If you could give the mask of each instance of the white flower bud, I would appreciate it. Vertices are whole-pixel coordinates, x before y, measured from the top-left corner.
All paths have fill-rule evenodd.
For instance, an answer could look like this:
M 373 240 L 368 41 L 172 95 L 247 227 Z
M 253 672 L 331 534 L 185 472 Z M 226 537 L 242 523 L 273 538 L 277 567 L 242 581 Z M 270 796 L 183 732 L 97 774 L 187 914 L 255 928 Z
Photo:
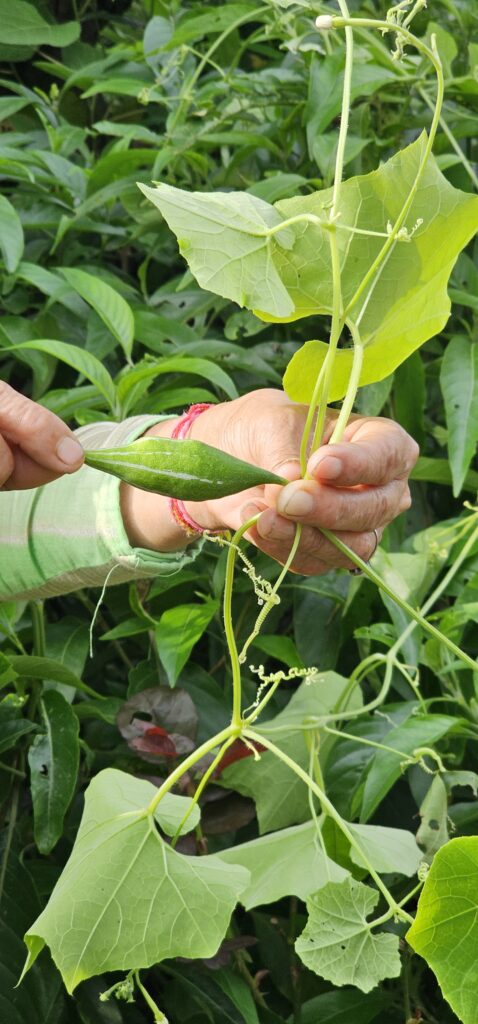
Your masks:
M 328 30 L 333 28 L 333 17 L 330 15 L 321 15 L 316 18 L 315 24 L 318 29 L 323 30 Z

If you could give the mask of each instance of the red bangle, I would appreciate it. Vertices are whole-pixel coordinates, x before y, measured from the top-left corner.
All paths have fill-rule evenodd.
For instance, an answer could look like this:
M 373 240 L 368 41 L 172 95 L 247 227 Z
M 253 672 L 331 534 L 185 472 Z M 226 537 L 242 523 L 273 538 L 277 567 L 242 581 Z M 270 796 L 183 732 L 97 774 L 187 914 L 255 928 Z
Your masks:
M 171 515 L 175 522 L 183 528 L 188 535 L 199 535 L 203 533 L 206 528 L 197 523 L 187 511 L 183 501 L 175 498 L 169 498 L 169 508 Z M 194 420 L 202 413 L 211 407 L 211 403 L 198 403 L 193 405 L 180 417 L 172 431 L 171 437 L 174 439 L 185 439 Z M 213 532 L 222 532 L 220 531 L 210 531 Z

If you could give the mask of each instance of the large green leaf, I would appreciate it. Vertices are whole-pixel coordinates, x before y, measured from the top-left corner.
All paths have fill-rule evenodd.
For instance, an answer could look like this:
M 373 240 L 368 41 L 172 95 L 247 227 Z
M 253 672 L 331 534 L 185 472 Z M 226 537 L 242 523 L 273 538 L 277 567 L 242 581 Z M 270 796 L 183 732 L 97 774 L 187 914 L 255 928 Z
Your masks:
M 61 979 L 53 964 L 46 957 L 34 967 L 22 985 L 16 986 L 25 958 L 25 949 L 22 936 L 33 916 L 41 911 L 41 901 L 37 889 L 25 864 L 25 859 L 30 867 L 34 862 L 31 856 L 24 858 L 21 843 L 12 841 L 4 829 L 0 839 L 0 857 L 2 864 L 2 878 L 0 882 L 0 1020 L 6 1024 L 24 1024 L 28 1021 L 37 1021 L 43 1024 L 59 1024 L 66 998 Z
M 53 339 L 23 342 L 16 346 L 11 346 L 17 349 L 31 349 L 44 352 L 66 363 L 88 378 L 105 398 L 111 410 L 115 411 L 116 401 L 116 393 L 114 384 L 110 375 L 101 362 L 91 353 L 77 346 Z
M 57 660 L 45 657 L 22 655 L 12 655 L 9 660 L 12 667 L 18 676 L 28 679 L 32 678 L 53 681 L 84 693 L 94 698 L 99 702 L 103 702 L 106 698 L 87 685 L 69 668 Z
M 255 22 L 262 13 L 254 3 L 236 3 L 232 2 L 218 8 L 210 7 L 198 14 L 192 13 L 182 18 L 177 28 L 164 49 L 171 49 L 202 38 L 207 35 L 220 33 L 234 26 L 237 21 L 246 18 L 253 13 Z
M 454 838 L 439 850 L 435 856 L 420 897 L 416 918 L 406 937 L 412 948 L 423 957 L 435 972 L 444 995 L 462 1024 L 478 1024 L 478 959 L 476 953 L 478 942 L 478 836 Z
M 140 185 L 142 191 L 158 208 L 177 237 L 181 252 L 201 286 L 251 309 L 259 307 L 272 312 L 278 317 L 292 317 L 294 306 L 275 264 L 277 253 L 283 246 L 291 247 L 294 243 L 294 232 L 286 228 L 269 239 L 266 229 L 280 225 L 282 218 L 275 208 L 258 198 L 247 193 L 189 193 L 163 183 L 156 188 Z
M 385 1011 L 390 1008 L 391 996 L 387 993 L 377 991 L 364 995 L 355 990 L 341 990 L 324 993 L 304 1003 L 301 1008 L 301 1024 L 346 1024 L 369 1024 L 373 1021 L 386 1021 Z M 289 1017 L 289 1024 L 293 1024 L 293 1019 Z
M 303 781 L 270 751 L 260 753 L 260 758 L 257 762 L 250 757 L 238 761 L 223 772 L 221 780 L 225 785 L 254 800 L 261 834 L 307 821 L 311 816 L 308 790 Z M 296 732 L 291 735 L 274 738 L 276 745 L 302 768 L 308 770 L 309 754 L 304 738 L 300 732 Z
M 368 861 L 378 873 L 396 873 L 411 877 L 417 872 L 420 863 L 424 858 L 413 834 L 405 829 L 374 825 L 349 823 L 348 828 L 358 842 Z M 352 847 L 350 853 L 352 861 L 363 867 L 367 866 L 365 859 Z
M 78 38 L 80 33 L 80 22 L 68 22 L 61 25 L 56 25 L 46 21 L 41 15 L 35 6 L 22 0 L 0 0 L 0 10 L 1 40 L 2 44 L 34 46 L 46 45 L 58 47 L 68 46 Z
M 397 755 L 387 750 L 378 750 L 373 759 L 365 782 L 361 812 L 362 820 L 366 821 L 374 812 L 391 787 L 400 776 L 404 759 L 403 754 L 410 755 L 418 748 L 431 745 L 436 742 L 458 723 L 452 716 L 414 714 L 406 721 L 390 731 L 384 741 L 388 747 L 397 748 Z
M 250 873 L 250 882 L 240 898 L 247 910 L 256 906 L 273 902 L 287 895 L 295 895 L 304 900 L 330 881 L 341 882 L 347 875 L 346 871 L 324 854 L 315 822 L 311 821 L 301 825 L 283 830 L 222 851 L 219 856 L 228 863 L 243 865 Z
M 226 932 L 233 909 L 248 880 L 248 872 L 243 868 L 226 864 L 214 855 L 197 858 L 183 856 L 164 843 L 157 830 L 152 816 L 144 813 L 157 790 L 149 783 L 108 768 L 94 778 L 86 792 L 84 813 L 73 851 L 45 909 L 24 937 L 30 951 L 25 970 L 31 966 L 46 943 L 70 993 L 83 980 L 99 973 L 151 966 L 163 959 L 181 956 L 192 958 L 209 957 L 215 953 Z M 156 818 L 161 819 L 161 803 Z
M 155 189 L 142 186 L 144 193 L 156 204 L 178 238 L 181 250 L 200 285 L 250 308 L 266 320 L 291 320 L 314 314 L 332 313 L 332 276 L 329 239 L 323 226 L 302 222 L 276 231 L 282 220 L 305 215 L 326 219 L 331 190 L 279 201 L 274 207 L 246 193 L 189 193 L 162 184 Z M 360 329 L 366 349 L 361 384 L 384 379 L 420 345 L 442 329 L 449 317 L 448 278 L 458 255 L 478 227 L 478 198 L 452 188 L 432 158 L 428 163 L 406 222 L 409 233 L 418 225 L 411 239 L 395 243 L 382 273 L 376 278 L 372 301 L 365 303 Z M 338 235 L 341 263 L 344 307 L 346 308 L 384 243 L 384 238 L 348 233 L 341 225 L 383 233 L 397 219 L 422 161 L 426 137 L 422 137 L 372 173 L 348 180 L 341 188 Z M 286 392 L 296 401 L 309 401 L 317 374 L 328 347 L 317 341 L 300 350 L 293 359 L 285 379 Z M 330 398 L 337 399 L 344 395 L 352 361 L 352 350 L 342 350 L 337 360 Z M 361 308 L 360 300 L 349 315 L 356 318 Z
M 177 356 L 157 362 L 137 365 L 118 380 L 117 384 L 118 396 L 124 415 L 128 414 L 152 382 L 159 376 L 166 374 L 177 373 L 201 376 L 225 392 L 229 398 L 237 398 L 238 394 L 232 379 L 224 370 L 210 359 Z
M 170 686 L 174 686 L 182 669 L 188 660 L 193 648 L 203 634 L 218 609 L 218 601 L 208 601 L 202 604 L 189 604 L 179 605 L 164 612 L 155 629 L 156 640 L 160 657 L 166 670 Z
M 475 454 L 478 440 L 478 346 L 463 335 L 456 335 L 450 340 L 443 357 L 440 378 L 441 389 L 444 397 L 448 435 L 448 449 L 450 466 L 453 480 L 453 492 L 455 497 L 459 495 L 464 483 L 470 463 Z
M 258 763 L 249 759 L 239 761 L 226 769 L 221 777 L 224 783 L 255 801 L 260 833 L 302 823 L 310 818 L 310 807 L 308 791 L 303 781 L 270 751 L 261 753 Z M 329 713 L 339 706 L 343 695 L 348 690 L 348 680 L 333 672 L 323 672 L 302 683 L 292 697 L 285 709 L 273 718 L 258 725 L 258 731 L 271 738 L 283 751 L 306 770 L 309 760 L 309 751 L 302 731 L 314 725 L 319 728 L 322 715 Z M 360 694 L 356 686 L 346 706 L 353 707 L 360 706 Z
M 295 943 L 295 949 L 306 966 L 335 985 L 353 984 L 364 992 L 370 992 L 382 979 L 398 977 L 401 967 L 398 945 L 398 936 L 390 934 L 374 934 L 367 919 L 378 902 L 379 893 L 349 877 L 340 883 L 329 883 L 307 901 L 309 917 L 306 927 Z
M 41 853 L 48 855 L 62 835 L 64 817 L 75 791 L 79 761 L 79 744 L 78 740 L 79 726 L 78 718 L 65 698 L 56 690 L 47 690 L 40 701 L 45 732 L 35 737 L 28 754 L 34 815 L 34 833 L 37 846 Z
M 131 308 L 124 298 L 110 285 L 88 273 L 76 268 L 61 268 L 61 272 L 71 286 L 97 313 L 122 347 L 127 357 L 130 358 L 134 337 L 134 318 Z
M 19 217 L 15 209 L 6 197 L 0 195 L 0 246 L 2 253 L 4 262 L 8 273 L 14 273 L 22 256 L 24 247 L 24 238 L 22 225 Z

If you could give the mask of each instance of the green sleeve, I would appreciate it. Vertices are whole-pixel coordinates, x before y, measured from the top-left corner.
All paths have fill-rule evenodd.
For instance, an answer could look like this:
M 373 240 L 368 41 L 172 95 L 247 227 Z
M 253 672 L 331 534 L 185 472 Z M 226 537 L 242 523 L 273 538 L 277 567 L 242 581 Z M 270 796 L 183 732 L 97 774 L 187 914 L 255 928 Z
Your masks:
M 0 600 L 34 597 L 44 598 L 86 587 L 102 586 L 106 581 L 111 585 L 140 578 L 173 574 L 195 557 L 201 544 L 193 544 L 185 551 L 163 553 L 131 546 L 124 529 L 119 500 L 120 480 L 86 466 L 75 473 L 36 489 L 0 493 Z M 135 416 L 119 424 L 104 422 L 81 427 L 76 433 L 85 448 L 115 447 L 135 439 L 156 423 L 168 417 L 154 416 Z

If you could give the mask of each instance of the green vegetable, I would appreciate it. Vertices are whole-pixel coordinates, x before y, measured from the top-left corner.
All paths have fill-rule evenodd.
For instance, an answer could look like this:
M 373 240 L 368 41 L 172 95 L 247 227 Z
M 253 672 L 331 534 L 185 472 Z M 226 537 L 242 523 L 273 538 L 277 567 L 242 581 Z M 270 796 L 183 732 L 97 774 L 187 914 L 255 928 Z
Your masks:
M 223 497 L 257 485 L 267 483 L 286 484 L 285 478 L 230 456 L 215 448 L 198 441 L 188 440 L 176 440 L 149 437 L 140 439 L 128 445 L 116 448 L 85 452 L 85 461 L 87 465 L 119 477 L 128 483 L 142 489 L 186 500 L 203 500 Z

